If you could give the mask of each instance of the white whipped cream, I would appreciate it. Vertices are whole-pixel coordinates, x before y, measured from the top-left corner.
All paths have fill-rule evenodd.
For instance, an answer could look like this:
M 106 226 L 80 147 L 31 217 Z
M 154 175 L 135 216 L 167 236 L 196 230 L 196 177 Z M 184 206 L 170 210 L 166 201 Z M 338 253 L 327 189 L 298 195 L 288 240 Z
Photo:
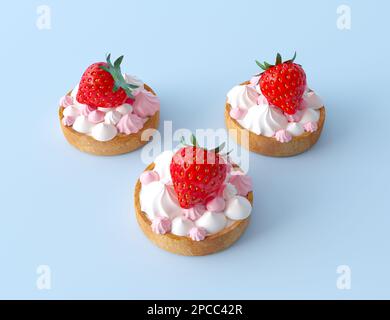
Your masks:
M 232 109 L 237 108 L 247 110 L 240 119 L 236 119 L 241 126 L 258 135 L 262 135 L 268 137 L 273 137 L 280 130 L 285 130 L 294 136 L 298 136 L 304 133 L 304 125 L 311 122 L 318 123 L 320 116 L 319 109 L 324 106 L 321 100 L 313 91 L 307 89 L 303 96 L 303 104 L 304 110 L 297 112 L 302 112 L 302 118 L 297 122 L 289 122 L 289 117 L 279 108 L 269 104 L 267 100 L 261 93 L 258 87 L 247 85 L 239 85 L 230 90 L 227 95 L 227 102 L 231 105 Z
M 292 122 L 288 124 L 286 130 L 293 136 L 299 136 L 304 133 L 304 129 L 302 124 L 294 122 Z
M 246 115 L 243 119 L 238 121 L 243 127 L 259 135 L 270 137 L 274 136 L 275 132 L 279 130 L 283 129 L 287 126 L 288 122 L 287 118 L 284 115 L 278 108 L 266 104 L 262 105 L 256 105 L 251 107 Z
M 172 160 L 172 158 L 174 154 L 172 151 L 165 151 L 158 156 L 157 156 L 154 162 L 155 164 L 154 171 L 156 171 L 159 175 L 161 183 L 162 182 L 166 184 L 172 184 L 172 182 L 170 170 L 170 164 Z
M 172 186 L 165 184 L 160 181 L 154 181 L 145 186 L 142 187 L 140 194 L 141 210 L 146 213 L 149 219 L 152 220 L 158 216 L 170 218 L 173 218 L 182 214 L 182 209 L 179 205 L 177 198 Z
M 236 108 L 249 109 L 253 106 L 257 104 L 257 100 L 259 95 L 256 90 L 255 88 L 248 86 L 235 86 L 235 87 L 231 89 L 227 95 L 228 103 L 230 104 L 232 108 Z

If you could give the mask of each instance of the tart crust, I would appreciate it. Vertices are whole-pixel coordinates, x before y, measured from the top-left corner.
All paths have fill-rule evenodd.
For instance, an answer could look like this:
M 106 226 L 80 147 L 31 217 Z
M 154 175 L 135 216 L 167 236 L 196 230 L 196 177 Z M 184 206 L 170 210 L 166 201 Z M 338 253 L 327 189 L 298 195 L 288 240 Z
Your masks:
M 206 237 L 204 240 L 197 242 L 186 236 L 178 236 L 171 233 L 160 235 L 153 232 L 151 228 L 151 222 L 145 213 L 141 211 L 140 199 L 141 183 L 139 179 L 138 180 L 135 187 L 134 200 L 135 212 L 138 223 L 144 233 L 154 244 L 163 249 L 172 253 L 187 256 L 202 256 L 212 254 L 226 249 L 236 242 L 244 232 L 249 224 L 250 218 L 238 221 L 234 221 L 232 225 L 217 233 Z M 253 194 L 251 191 L 247 196 L 247 198 L 253 206 Z M 154 169 L 155 164 L 151 163 L 144 171 L 150 171 Z
M 293 136 L 291 141 L 287 143 L 280 143 L 273 137 L 268 137 L 256 134 L 244 128 L 234 119 L 230 115 L 231 105 L 226 102 L 225 109 L 225 122 L 227 128 L 237 143 L 242 145 L 249 150 L 266 156 L 279 157 L 287 157 L 297 155 L 310 149 L 318 140 L 321 134 L 324 125 L 326 113 L 325 111 L 325 107 L 320 108 L 320 117 L 318 123 L 318 130 L 312 133 L 306 132 L 299 136 Z M 245 85 L 249 83 L 249 81 L 241 84 L 241 85 Z M 242 141 L 249 141 L 243 144 Z
M 119 133 L 112 140 L 104 142 L 98 141 L 88 135 L 77 132 L 71 127 L 64 126 L 62 122 L 64 106 L 60 106 L 59 111 L 59 117 L 61 128 L 65 137 L 69 143 L 81 151 L 94 155 L 105 156 L 110 156 L 128 153 L 141 147 L 151 140 L 149 136 L 149 140 L 143 141 L 141 139 L 143 132 L 149 129 L 158 129 L 160 112 L 158 111 L 151 117 L 147 121 L 139 132 L 127 135 Z M 155 92 L 150 87 L 145 84 L 145 89 L 155 95 Z

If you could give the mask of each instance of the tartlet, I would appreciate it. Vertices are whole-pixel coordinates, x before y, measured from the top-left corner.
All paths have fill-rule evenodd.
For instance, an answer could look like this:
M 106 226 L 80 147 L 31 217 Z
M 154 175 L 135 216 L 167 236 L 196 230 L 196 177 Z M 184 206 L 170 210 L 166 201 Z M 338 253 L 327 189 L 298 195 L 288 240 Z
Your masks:
M 240 144 L 249 150 L 266 156 L 281 157 L 293 156 L 304 152 L 311 148 L 318 140 L 323 130 L 326 114 L 325 108 L 321 100 L 306 84 L 306 76 L 302 68 L 291 60 L 282 63 L 280 56 L 274 66 L 267 64 L 267 68 L 260 64 L 266 71 L 239 85 L 230 90 L 227 96 L 224 113 L 226 126 L 231 136 Z M 284 102 L 282 98 L 293 96 L 293 101 Z M 281 92 L 279 97 L 276 92 Z M 295 87 L 289 84 L 294 83 Z
M 159 124 L 160 106 L 159 99 L 151 88 L 135 77 L 121 73 L 120 66 L 123 57 L 118 58 L 113 65 L 108 55 L 106 63 L 97 63 L 90 66 L 85 72 L 79 84 L 60 100 L 59 118 L 62 131 L 67 141 L 79 150 L 93 155 L 110 156 L 128 153 L 145 145 L 151 138 L 151 130 L 144 134 L 147 130 L 157 129 Z M 100 87 L 98 83 L 105 83 Z
M 228 165 L 228 170 L 221 184 L 216 186 L 215 193 L 210 191 L 208 199 L 204 202 L 195 205 L 184 203 L 189 197 L 179 191 L 177 186 L 184 183 L 176 180 L 176 169 L 172 166 L 180 150 L 175 153 L 166 151 L 156 158 L 155 162 L 149 165 L 136 183 L 134 195 L 135 214 L 139 225 L 146 236 L 157 246 L 172 253 L 188 256 L 200 256 L 212 254 L 228 248 L 240 238 L 249 224 L 253 201 L 252 183 L 250 178 L 242 173 L 236 165 Z M 198 184 L 193 184 L 191 189 L 190 184 L 185 187 L 193 190 L 197 189 Z M 184 173 L 184 177 L 191 172 L 191 167 Z M 198 170 L 202 176 L 203 168 Z

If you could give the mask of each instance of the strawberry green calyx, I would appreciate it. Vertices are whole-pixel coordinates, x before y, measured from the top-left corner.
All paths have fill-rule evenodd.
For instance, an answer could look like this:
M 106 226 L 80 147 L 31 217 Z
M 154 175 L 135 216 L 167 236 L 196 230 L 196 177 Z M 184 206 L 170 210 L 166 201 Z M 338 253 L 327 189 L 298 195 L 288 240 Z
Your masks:
M 111 59 L 111 54 L 108 54 L 106 58 L 107 65 L 100 66 L 101 69 L 109 73 L 113 77 L 114 81 L 113 93 L 114 92 L 116 92 L 121 88 L 125 91 L 127 96 L 130 98 L 134 98 L 133 94 L 133 90 L 138 88 L 138 86 L 132 84 L 128 84 L 124 78 L 122 73 L 121 70 L 121 64 L 123 60 L 124 56 L 123 55 L 119 57 L 119 58 L 115 60 L 114 64 L 112 64 Z
M 280 64 L 287 63 L 293 63 L 295 60 L 297 55 L 296 51 L 292 59 L 288 60 L 283 62 L 282 57 L 280 53 L 277 53 L 275 64 L 273 65 L 266 62 L 263 63 L 263 64 L 256 60 L 256 64 L 263 70 L 266 71 L 271 68 Z
M 183 136 L 181 137 L 180 142 L 183 146 L 188 147 L 194 147 L 201 148 L 198 143 L 196 138 L 194 134 L 191 134 L 190 140 L 190 144 L 188 144 Z M 217 154 L 222 150 L 225 148 L 226 144 L 224 141 L 221 145 L 209 151 L 213 152 Z

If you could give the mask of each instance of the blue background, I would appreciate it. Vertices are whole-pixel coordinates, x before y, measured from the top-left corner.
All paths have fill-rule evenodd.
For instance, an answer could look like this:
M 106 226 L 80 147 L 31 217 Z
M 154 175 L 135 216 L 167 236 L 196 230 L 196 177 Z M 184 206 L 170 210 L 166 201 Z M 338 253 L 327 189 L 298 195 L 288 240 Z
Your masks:
M 390 25 L 387 14 L 390 9 L 388 1 L 343 1 L 352 7 L 352 30 L 340 31 L 336 26 L 338 1 L 108 1 L 8 1 L 1 4 L 1 131 L 0 298 L 182 298 L 326 298 L 390 298 L 390 270 L 389 139 L 389 43 L 386 39 Z M 175 128 L 224 128 L 223 111 L 225 96 L 229 88 L 259 71 L 253 59 L 272 60 L 277 50 L 289 58 L 295 50 L 307 73 L 310 86 L 321 95 L 327 106 L 327 123 L 320 141 L 310 152 L 289 159 L 276 159 L 250 154 L 250 173 L 254 178 L 255 206 L 250 227 L 240 241 L 227 251 L 212 256 L 195 258 L 175 256 L 159 249 L 149 242 L 138 227 L 134 215 L 132 195 L 135 181 L 145 166 L 140 159 L 140 151 L 117 157 L 96 157 L 81 153 L 67 144 L 60 130 L 57 115 L 58 99 L 76 83 L 87 65 L 103 59 L 106 52 L 125 55 L 124 70 L 139 76 L 156 90 L 162 101 L 162 120 L 172 120 Z M 43 3 L 52 8 L 52 30 L 41 31 L 36 28 L 36 7 Z M 36 289 L 36 267 L 47 264 L 52 270 L 52 289 L 47 291 Z M 346 292 L 336 289 L 337 265 L 349 265 L 352 271 L 352 288 Z

